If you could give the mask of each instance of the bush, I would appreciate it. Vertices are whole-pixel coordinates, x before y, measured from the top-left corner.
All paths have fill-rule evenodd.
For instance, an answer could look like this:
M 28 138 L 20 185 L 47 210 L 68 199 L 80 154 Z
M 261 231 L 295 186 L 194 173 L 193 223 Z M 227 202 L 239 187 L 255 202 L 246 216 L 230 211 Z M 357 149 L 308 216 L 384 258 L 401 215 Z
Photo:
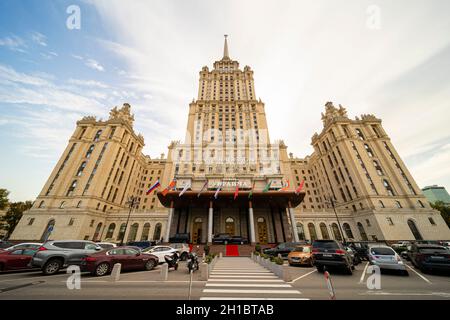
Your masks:
M 254 255 L 257 256 L 261 255 L 260 254 L 260 252 L 258 251 L 254 251 Z
M 208 256 L 210 252 L 210 247 L 206 244 L 204 247 L 204 252 L 206 256 Z
M 255 251 L 261 253 L 261 247 L 258 243 L 255 247 Z
M 205 263 L 210 264 L 217 255 L 218 254 L 207 254 L 209 255 L 205 256 Z
M 273 262 L 277 264 L 278 265 L 283 265 L 284 263 L 283 259 L 279 257 L 274 257 L 272 260 L 271 258 L 272 262 Z

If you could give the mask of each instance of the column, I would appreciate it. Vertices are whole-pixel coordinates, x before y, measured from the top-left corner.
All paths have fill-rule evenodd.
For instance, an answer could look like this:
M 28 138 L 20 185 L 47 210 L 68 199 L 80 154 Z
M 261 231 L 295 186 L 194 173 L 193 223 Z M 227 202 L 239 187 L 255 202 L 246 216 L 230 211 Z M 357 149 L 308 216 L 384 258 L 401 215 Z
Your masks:
M 296 222 L 294 214 L 294 211 L 292 207 L 291 208 L 291 203 L 290 200 L 288 204 L 289 208 L 288 209 L 289 211 L 291 223 L 292 232 L 293 234 L 293 238 L 295 242 L 299 242 L 299 239 L 297 231 Z
M 166 233 L 164 239 L 165 242 L 169 242 L 170 234 L 171 225 L 173 216 L 174 214 L 174 204 L 172 200 L 171 202 L 169 211 L 168 222 L 167 220 Z
M 249 201 L 249 216 L 250 234 L 250 242 L 253 246 L 256 243 L 255 238 L 255 232 L 254 217 L 252 205 L 252 203 L 253 202 Z
M 208 228 L 207 243 L 210 244 L 212 243 L 213 224 L 213 203 L 214 202 L 210 201 L 209 213 L 208 220 Z

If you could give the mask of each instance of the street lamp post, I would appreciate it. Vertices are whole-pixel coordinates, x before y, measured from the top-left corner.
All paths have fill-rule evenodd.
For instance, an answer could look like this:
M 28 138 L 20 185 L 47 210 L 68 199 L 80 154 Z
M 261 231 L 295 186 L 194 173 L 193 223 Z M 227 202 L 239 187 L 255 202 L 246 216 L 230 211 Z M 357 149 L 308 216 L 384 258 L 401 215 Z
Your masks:
M 121 246 L 123 245 L 124 237 L 125 237 L 128 226 L 131 213 L 135 206 L 136 206 L 140 203 L 139 202 L 136 196 L 131 196 L 127 202 L 127 203 L 129 206 L 129 213 L 127 219 L 126 226 L 121 238 L 120 245 Z
M 338 216 L 336 211 L 335 204 L 333 197 L 329 197 L 330 200 L 325 202 L 330 203 L 331 203 L 332 207 L 336 217 L 338 224 L 340 232 L 341 233 L 344 244 L 346 244 L 346 241 L 345 236 L 342 229 Z

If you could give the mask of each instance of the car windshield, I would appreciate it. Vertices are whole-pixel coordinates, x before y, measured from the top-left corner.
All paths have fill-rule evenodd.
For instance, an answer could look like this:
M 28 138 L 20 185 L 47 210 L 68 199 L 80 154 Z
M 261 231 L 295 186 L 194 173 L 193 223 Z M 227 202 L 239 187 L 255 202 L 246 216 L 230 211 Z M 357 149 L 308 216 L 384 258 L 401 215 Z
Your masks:
M 419 251 L 422 253 L 433 253 L 437 252 L 442 253 L 447 253 L 448 250 L 446 248 L 442 247 L 441 247 L 435 246 L 437 247 L 419 247 Z
M 310 247 L 298 247 L 296 248 L 292 251 L 297 252 L 310 253 L 311 251 Z
M 142 251 L 147 252 L 152 250 L 156 247 L 152 246 L 150 247 L 148 247 L 142 250 Z
M 375 255 L 395 255 L 395 253 L 392 249 L 388 248 L 380 247 L 376 247 L 378 248 L 371 248 L 371 253 Z
M 333 249 L 338 248 L 338 244 L 336 242 L 332 241 L 316 241 L 318 242 L 314 242 L 313 246 L 316 248 Z

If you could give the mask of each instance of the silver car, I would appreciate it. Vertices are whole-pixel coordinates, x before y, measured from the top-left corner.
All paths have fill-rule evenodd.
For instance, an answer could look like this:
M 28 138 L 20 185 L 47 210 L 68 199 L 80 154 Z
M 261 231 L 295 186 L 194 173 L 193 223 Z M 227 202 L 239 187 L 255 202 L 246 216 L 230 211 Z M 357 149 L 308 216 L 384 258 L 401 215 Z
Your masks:
M 408 275 L 408 270 L 407 272 L 406 267 L 401 258 L 393 249 L 387 246 L 381 245 L 371 245 L 368 249 L 368 256 L 370 265 L 375 265 L 382 269 L 395 270 L 400 271 L 403 275 Z
M 45 275 L 52 275 L 57 273 L 61 269 L 71 265 L 80 265 L 85 257 L 90 254 L 103 250 L 104 249 L 92 241 L 68 240 L 62 241 L 48 241 L 41 246 L 35 254 L 30 262 L 30 266 L 40 268 Z

